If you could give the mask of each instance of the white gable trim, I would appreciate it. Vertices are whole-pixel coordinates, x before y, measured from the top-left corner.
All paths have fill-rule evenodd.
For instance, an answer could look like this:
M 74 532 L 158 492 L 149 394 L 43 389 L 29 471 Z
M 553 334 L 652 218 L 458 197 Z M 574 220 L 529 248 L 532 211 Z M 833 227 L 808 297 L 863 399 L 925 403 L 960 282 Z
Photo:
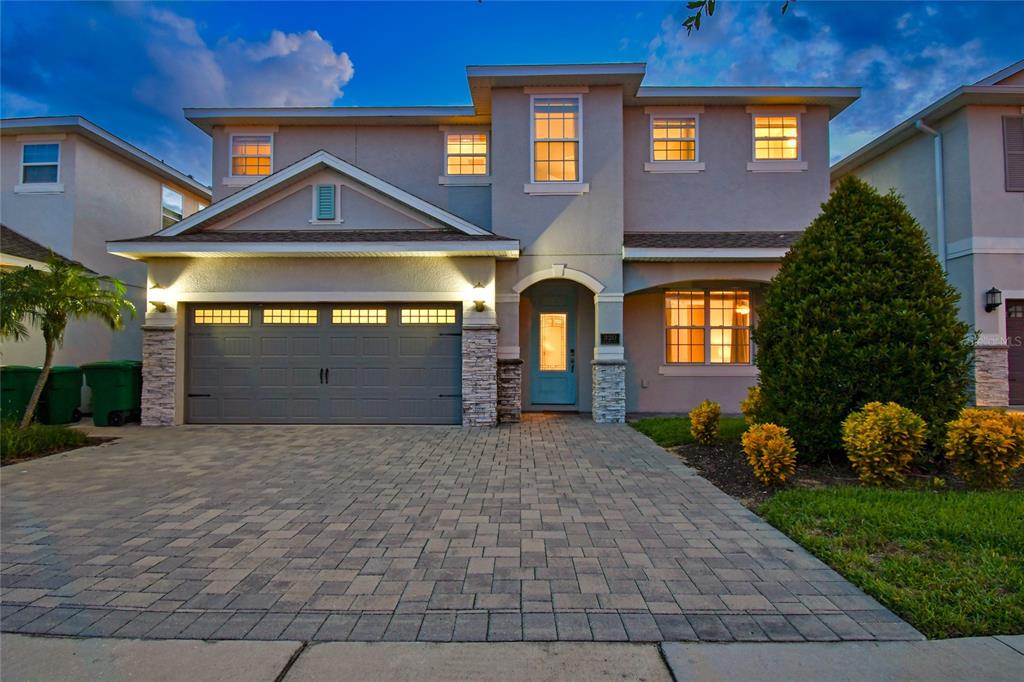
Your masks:
M 488 231 L 403 190 L 327 152 L 321 150 L 267 177 L 198 213 L 156 233 L 160 236 L 175 236 L 214 219 L 226 211 L 247 202 L 318 165 L 323 165 L 404 205 L 439 222 L 470 235 L 488 235 Z

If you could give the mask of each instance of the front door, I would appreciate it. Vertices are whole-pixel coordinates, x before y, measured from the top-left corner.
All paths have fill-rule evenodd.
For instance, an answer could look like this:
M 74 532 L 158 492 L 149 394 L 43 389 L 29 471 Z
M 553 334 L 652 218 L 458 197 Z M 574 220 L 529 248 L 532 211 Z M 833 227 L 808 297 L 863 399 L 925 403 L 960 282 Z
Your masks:
M 1007 300 L 1006 305 L 1006 326 L 1008 350 L 1008 365 L 1009 405 L 1024 405 L 1024 300 Z
M 576 304 L 575 290 L 567 288 L 548 290 L 534 298 L 535 309 L 532 322 L 531 347 L 531 379 L 530 384 L 531 402 L 536 405 L 575 405 L 577 399 L 575 310 Z

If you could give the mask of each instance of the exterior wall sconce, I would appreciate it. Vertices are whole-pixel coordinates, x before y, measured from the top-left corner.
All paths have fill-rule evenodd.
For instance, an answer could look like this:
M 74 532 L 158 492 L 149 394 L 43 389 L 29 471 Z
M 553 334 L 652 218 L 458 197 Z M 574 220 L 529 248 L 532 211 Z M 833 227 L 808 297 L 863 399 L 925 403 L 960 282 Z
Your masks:
M 476 312 L 484 312 L 485 308 L 485 300 L 480 299 L 478 300 L 474 300 L 474 304 Z M 482 282 L 477 281 L 473 288 L 475 293 L 480 294 L 485 287 Z M 480 293 L 476 290 L 481 290 Z
M 153 305 L 158 312 L 163 313 L 167 312 L 167 306 L 165 296 L 166 292 L 164 288 L 157 284 L 155 284 L 148 291 L 148 302 Z
M 1002 303 L 1002 291 L 994 287 L 985 292 L 985 312 L 991 312 L 998 308 Z

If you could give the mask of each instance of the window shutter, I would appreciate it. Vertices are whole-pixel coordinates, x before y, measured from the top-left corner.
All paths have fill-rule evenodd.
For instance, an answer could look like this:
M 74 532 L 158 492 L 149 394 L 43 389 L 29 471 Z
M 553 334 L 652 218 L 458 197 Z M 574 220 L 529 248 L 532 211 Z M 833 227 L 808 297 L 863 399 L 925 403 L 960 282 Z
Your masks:
M 1024 117 L 1003 117 L 1004 149 L 1006 183 L 1005 187 L 1007 192 L 1024 192 Z
M 336 216 L 336 187 L 333 185 L 318 185 L 316 188 L 316 220 L 334 220 Z

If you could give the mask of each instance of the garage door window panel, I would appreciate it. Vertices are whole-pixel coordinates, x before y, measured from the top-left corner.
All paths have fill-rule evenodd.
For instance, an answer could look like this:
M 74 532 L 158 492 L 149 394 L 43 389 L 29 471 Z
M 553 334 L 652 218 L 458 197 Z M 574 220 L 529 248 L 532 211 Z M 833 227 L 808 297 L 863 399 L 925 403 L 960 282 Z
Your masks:
M 308 309 L 284 309 L 272 308 L 263 310 L 263 324 L 268 325 L 316 325 L 318 322 L 318 310 L 314 308 Z
M 454 324 L 456 321 L 456 310 L 448 308 L 403 308 L 401 311 L 401 324 L 407 325 L 420 324 L 427 324 L 431 325 L 444 324 Z
M 332 324 L 341 325 L 386 325 L 388 322 L 388 317 L 387 310 L 382 308 L 378 309 L 352 308 L 336 308 L 332 310 Z
M 247 309 L 228 309 L 198 308 L 194 310 L 193 317 L 194 323 L 198 325 L 229 325 L 244 326 L 250 324 L 250 311 Z

